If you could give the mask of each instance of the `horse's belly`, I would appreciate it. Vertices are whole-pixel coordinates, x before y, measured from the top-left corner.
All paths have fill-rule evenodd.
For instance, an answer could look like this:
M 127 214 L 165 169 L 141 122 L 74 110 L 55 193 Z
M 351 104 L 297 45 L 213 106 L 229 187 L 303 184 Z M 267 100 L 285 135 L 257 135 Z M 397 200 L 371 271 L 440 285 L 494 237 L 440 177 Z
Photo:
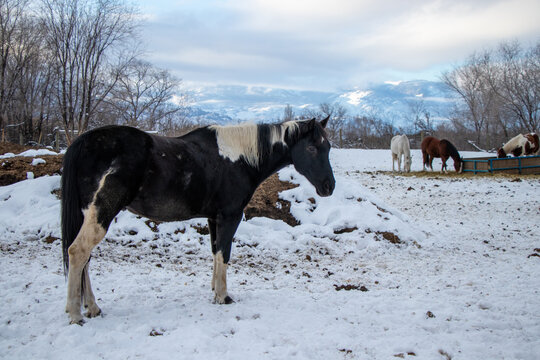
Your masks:
M 128 210 L 134 213 L 151 219 L 157 221 L 180 221 L 202 216 L 202 214 L 195 213 L 185 202 L 180 199 L 163 198 L 145 199 L 137 198 L 127 206 Z

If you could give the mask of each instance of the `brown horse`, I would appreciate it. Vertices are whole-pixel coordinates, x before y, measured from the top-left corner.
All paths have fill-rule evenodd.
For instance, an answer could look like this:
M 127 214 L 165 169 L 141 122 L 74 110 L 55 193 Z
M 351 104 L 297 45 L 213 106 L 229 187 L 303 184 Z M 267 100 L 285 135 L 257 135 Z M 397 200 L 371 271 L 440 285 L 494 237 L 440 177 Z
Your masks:
M 449 141 L 445 139 L 440 140 L 432 136 L 428 136 L 422 141 L 421 146 L 423 157 L 423 169 L 425 170 L 427 166 L 433 170 L 432 165 L 433 158 L 440 157 L 442 162 L 441 172 L 446 172 L 447 167 L 446 162 L 450 156 L 454 161 L 454 167 L 457 172 L 461 173 L 462 169 L 462 160 L 455 146 Z

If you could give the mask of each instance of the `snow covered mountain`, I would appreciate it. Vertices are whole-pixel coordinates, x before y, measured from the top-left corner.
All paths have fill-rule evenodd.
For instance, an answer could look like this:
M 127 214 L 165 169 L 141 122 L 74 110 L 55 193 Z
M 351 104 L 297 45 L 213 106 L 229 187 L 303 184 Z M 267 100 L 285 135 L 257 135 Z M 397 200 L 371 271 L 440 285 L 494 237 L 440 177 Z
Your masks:
M 234 123 L 248 120 L 257 122 L 262 121 L 276 121 L 283 118 L 284 110 L 287 104 L 291 105 L 295 115 L 301 115 L 305 109 L 317 110 L 321 103 L 339 104 L 346 108 L 349 116 L 362 115 L 375 116 L 379 118 L 393 122 L 395 126 L 405 126 L 411 114 L 412 104 L 421 105 L 430 113 L 432 119 L 444 119 L 449 113 L 454 101 L 447 92 L 443 83 L 421 80 L 402 82 L 387 82 L 364 88 L 357 88 L 336 92 L 310 91 L 293 90 L 251 86 L 229 85 L 204 86 L 190 89 L 193 101 L 191 117 L 214 123 Z

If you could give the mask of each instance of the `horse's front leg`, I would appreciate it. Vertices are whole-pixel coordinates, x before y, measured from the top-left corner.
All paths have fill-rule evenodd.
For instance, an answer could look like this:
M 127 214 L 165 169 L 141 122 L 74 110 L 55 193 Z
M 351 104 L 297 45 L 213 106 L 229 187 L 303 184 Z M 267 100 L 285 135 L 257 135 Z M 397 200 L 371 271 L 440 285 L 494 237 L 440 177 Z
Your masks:
M 441 157 L 442 162 L 441 173 L 447 173 L 447 167 L 446 162 L 448 159 L 449 158 Z
M 215 255 L 217 251 L 216 242 L 216 221 L 213 219 L 208 218 L 208 223 L 211 242 L 211 246 L 213 258 L 213 270 L 211 282 L 211 288 L 213 292 L 215 289 L 216 267 L 216 257 Z
M 214 232 L 215 241 L 213 241 L 212 247 L 214 262 L 214 267 L 212 279 L 212 287 L 214 291 L 214 298 L 216 303 L 223 304 L 229 304 L 234 302 L 232 298 L 228 295 L 227 288 L 227 269 L 230 258 L 233 237 L 240 222 L 242 217 L 242 214 L 236 216 L 224 217 L 219 216 L 216 220 L 209 220 L 209 223 L 215 223 L 210 226 L 210 233 L 212 238 L 212 232 Z M 212 226 L 215 228 L 212 230 Z

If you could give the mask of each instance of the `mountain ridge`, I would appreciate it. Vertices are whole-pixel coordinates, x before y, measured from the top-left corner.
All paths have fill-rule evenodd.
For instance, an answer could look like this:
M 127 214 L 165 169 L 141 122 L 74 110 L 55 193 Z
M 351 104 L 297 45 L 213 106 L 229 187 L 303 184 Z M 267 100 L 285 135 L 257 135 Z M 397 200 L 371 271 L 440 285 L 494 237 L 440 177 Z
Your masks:
M 295 90 L 256 86 L 234 85 L 222 85 L 200 86 L 191 90 L 191 96 L 193 100 L 190 117 L 214 123 L 231 123 L 248 121 L 259 122 L 278 121 L 283 118 L 284 110 L 287 105 L 291 106 L 295 115 L 301 115 L 305 109 L 318 110 L 320 104 L 324 103 L 340 105 L 346 109 L 349 116 L 373 116 L 392 123 L 397 126 L 408 126 L 410 121 L 406 119 L 412 117 L 413 107 L 421 107 L 430 114 L 432 120 L 444 121 L 449 115 L 455 103 L 442 82 L 423 80 L 411 80 L 413 81 L 388 82 L 338 91 L 331 91 Z

